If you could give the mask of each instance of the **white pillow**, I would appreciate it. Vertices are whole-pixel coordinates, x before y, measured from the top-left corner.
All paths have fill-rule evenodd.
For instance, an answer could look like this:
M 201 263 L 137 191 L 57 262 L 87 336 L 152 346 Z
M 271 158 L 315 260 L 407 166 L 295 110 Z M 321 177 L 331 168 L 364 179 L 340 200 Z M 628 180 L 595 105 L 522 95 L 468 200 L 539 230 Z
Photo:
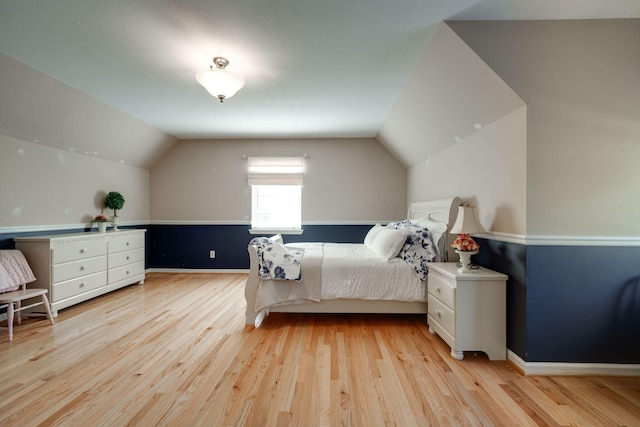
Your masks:
M 397 257 L 405 242 L 407 237 L 407 233 L 406 230 L 397 229 L 385 227 L 382 227 L 369 246 L 370 249 L 382 258 L 387 261 Z
M 364 244 L 369 247 L 371 243 L 380 230 L 384 228 L 380 223 L 377 223 L 370 229 L 364 239 Z
M 268 239 L 274 242 L 279 242 L 277 243 L 283 244 L 283 239 L 281 234 L 276 234 L 272 236 Z

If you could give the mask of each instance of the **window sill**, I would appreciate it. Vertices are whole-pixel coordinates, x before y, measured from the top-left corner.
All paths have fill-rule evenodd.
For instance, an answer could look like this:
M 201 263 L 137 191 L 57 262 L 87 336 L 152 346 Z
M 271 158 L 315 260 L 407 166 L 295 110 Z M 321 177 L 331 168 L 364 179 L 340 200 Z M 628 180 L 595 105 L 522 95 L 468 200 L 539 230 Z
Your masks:
M 258 229 L 253 228 L 248 230 L 250 234 L 255 235 L 281 234 L 290 235 L 299 235 L 303 234 L 303 230 L 301 229 Z

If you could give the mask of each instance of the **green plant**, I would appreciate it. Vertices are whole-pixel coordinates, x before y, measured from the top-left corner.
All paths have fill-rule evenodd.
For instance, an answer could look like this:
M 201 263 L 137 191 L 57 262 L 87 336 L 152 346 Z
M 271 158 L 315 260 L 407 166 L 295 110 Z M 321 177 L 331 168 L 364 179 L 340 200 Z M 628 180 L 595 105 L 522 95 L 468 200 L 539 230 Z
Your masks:
M 123 196 L 118 192 L 112 191 L 107 194 L 105 198 L 105 206 L 110 209 L 113 209 L 114 213 L 114 216 L 117 216 L 117 210 L 122 208 L 124 204 L 125 200 Z

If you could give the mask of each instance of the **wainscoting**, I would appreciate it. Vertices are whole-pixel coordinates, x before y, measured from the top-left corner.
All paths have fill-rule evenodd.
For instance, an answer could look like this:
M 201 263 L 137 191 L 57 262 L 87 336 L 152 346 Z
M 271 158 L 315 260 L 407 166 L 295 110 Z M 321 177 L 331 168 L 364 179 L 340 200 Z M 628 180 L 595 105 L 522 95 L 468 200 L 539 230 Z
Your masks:
M 507 346 L 514 358 L 522 364 L 525 371 L 530 367 L 532 373 L 542 374 L 547 365 L 554 374 L 559 374 L 564 363 L 568 367 L 577 364 L 593 367 L 592 372 L 618 372 L 640 373 L 640 261 L 640 242 L 596 241 L 547 239 L 542 242 L 531 239 L 507 239 L 489 234 L 488 238 L 477 238 L 482 250 L 472 259 L 476 263 L 509 276 L 507 284 Z M 247 244 L 255 236 L 248 233 L 249 224 L 136 224 L 133 228 L 146 228 L 146 268 L 152 271 L 246 271 L 249 267 Z M 362 242 L 371 224 L 311 224 L 303 226 L 303 235 L 285 235 L 285 242 L 316 241 L 339 242 Z M 0 249 L 13 249 L 13 236 L 88 231 L 75 228 L 67 230 L 4 232 L 0 229 Z M 217 251 L 214 259 L 209 258 L 209 250 Z

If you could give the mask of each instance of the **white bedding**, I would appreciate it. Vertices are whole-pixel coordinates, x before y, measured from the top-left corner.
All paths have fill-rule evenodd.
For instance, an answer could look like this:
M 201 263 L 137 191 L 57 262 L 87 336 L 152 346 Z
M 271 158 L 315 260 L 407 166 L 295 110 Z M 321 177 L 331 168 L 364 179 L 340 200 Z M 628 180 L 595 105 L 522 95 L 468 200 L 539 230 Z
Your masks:
M 321 299 L 366 299 L 370 300 L 427 301 L 427 295 L 426 282 L 419 281 L 411 266 L 399 258 L 395 258 L 388 262 L 382 259 L 363 244 L 329 243 L 324 243 L 321 280 Z
M 421 282 L 410 265 L 398 257 L 388 262 L 363 244 L 308 243 L 287 244 L 286 248 L 303 250 L 301 281 L 285 280 L 260 280 L 256 294 L 255 311 L 260 312 L 279 305 L 311 303 L 323 300 L 346 299 L 377 300 L 415 302 L 427 302 L 426 282 Z

